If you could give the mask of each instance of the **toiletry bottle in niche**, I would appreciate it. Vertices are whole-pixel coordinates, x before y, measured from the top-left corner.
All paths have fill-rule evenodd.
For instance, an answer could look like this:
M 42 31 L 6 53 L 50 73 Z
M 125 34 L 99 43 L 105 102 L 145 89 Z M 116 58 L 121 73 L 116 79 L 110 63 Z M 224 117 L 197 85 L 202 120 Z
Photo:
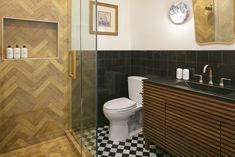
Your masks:
M 20 59 L 21 53 L 20 54 L 20 49 L 18 45 L 16 45 L 16 47 L 14 49 L 14 59 Z
M 189 80 L 189 69 L 184 69 L 183 72 L 183 80 Z
M 13 59 L 13 49 L 9 44 L 7 50 L 6 54 L 6 58 L 9 59 Z
M 28 58 L 28 49 L 24 44 L 23 47 L 21 50 L 21 58 Z
M 183 75 L 183 73 L 182 75 L 183 71 L 182 68 L 177 68 L 176 71 L 176 78 L 178 79 L 182 79 Z

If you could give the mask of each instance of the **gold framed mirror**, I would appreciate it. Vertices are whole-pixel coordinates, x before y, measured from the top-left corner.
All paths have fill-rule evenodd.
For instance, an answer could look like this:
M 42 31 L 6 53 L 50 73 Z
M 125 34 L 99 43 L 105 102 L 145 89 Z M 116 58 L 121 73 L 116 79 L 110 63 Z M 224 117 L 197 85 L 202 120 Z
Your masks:
M 198 44 L 232 44 L 235 42 L 235 38 L 234 34 L 235 30 L 235 0 L 193 0 L 193 8 L 194 12 L 195 28 L 196 40 Z

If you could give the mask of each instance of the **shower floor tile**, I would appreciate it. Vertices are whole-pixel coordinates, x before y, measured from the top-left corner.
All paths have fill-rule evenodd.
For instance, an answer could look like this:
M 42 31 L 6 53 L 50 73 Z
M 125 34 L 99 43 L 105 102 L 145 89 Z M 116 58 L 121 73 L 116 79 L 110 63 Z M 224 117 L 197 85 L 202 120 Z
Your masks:
M 37 144 L 32 145 L 27 147 L 12 151 L 4 154 L 0 154 L 0 157 L 79 157 L 78 153 L 76 152 L 68 140 L 67 137 L 63 136 L 64 137 L 61 137 L 51 140 Z
M 76 134 L 79 139 L 82 139 L 82 145 L 85 146 L 85 147 L 89 152 L 91 155 L 91 156 L 95 157 L 96 155 L 96 128 L 88 128 L 90 129 L 85 129 L 82 134 L 80 133 L 78 133 Z
M 143 134 L 139 134 L 129 139 L 128 139 L 124 142 L 115 142 L 111 141 L 108 139 L 109 133 L 109 128 L 110 127 L 106 126 L 102 128 L 98 128 L 97 133 L 98 138 L 97 139 L 98 149 L 97 151 L 98 157 L 172 157 L 172 156 L 163 150 L 152 144 L 150 145 L 150 149 L 148 150 L 147 151 L 144 147 L 144 138 Z

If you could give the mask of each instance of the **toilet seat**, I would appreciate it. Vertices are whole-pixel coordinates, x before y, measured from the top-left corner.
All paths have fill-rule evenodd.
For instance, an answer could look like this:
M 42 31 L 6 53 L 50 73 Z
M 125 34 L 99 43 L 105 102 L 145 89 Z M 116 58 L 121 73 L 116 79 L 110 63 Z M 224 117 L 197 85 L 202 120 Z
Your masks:
M 103 107 L 106 111 L 107 110 L 118 112 L 121 112 L 129 110 L 136 108 L 137 105 L 136 102 L 133 101 L 129 99 L 122 97 L 124 98 L 119 98 L 111 100 L 105 103 Z

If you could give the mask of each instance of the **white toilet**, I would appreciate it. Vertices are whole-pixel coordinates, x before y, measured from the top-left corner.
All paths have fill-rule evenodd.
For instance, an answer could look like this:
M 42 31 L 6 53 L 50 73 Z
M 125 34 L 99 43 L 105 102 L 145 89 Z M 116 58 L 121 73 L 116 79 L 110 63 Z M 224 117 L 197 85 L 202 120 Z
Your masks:
M 141 109 L 142 109 L 142 94 L 141 96 L 142 90 L 142 80 L 148 78 L 136 76 L 131 76 L 129 77 L 128 78 L 128 83 L 129 99 L 127 98 L 120 98 L 114 99 L 109 101 L 104 104 L 103 109 L 104 114 L 106 117 L 110 122 L 109 139 L 113 141 L 122 141 L 126 140 L 129 136 L 128 125 L 128 121 L 130 117 L 131 116 Z

